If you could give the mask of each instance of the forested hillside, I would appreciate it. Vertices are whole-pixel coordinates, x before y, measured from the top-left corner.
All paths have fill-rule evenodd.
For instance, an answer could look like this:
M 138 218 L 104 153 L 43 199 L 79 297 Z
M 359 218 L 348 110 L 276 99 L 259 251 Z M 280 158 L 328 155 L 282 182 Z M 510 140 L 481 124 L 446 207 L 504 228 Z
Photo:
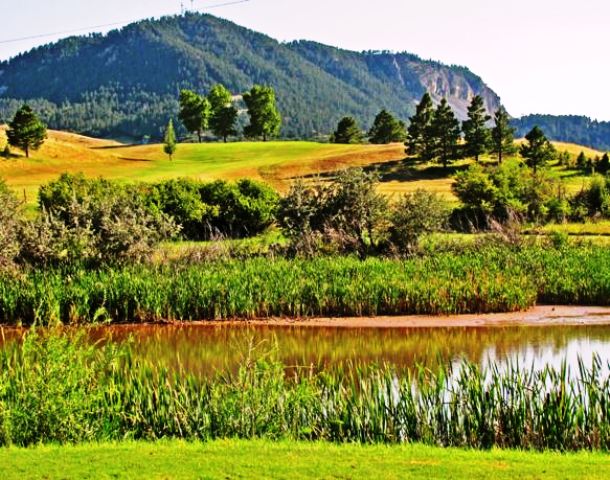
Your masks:
M 0 119 L 9 119 L 22 101 L 27 99 L 52 128 L 70 130 L 98 136 L 158 137 L 168 118 L 176 115 L 178 93 L 183 87 L 204 91 L 216 83 L 224 83 L 236 96 L 256 83 L 269 84 L 275 88 L 283 121 L 282 135 L 286 137 L 311 137 L 329 133 L 343 115 L 354 115 L 366 129 L 382 107 L 405 119 L 413 113 L 415 103 L 427 89 L 437 99 L 446 96 L 458 115 L 463 118 L 466 104 L 475 93 L 483 96 L 490 111 L 498 107 L 499 98 L 481 79 L 463 67 L 450 67 L 405 53 L 372 52 L 356 53 L 305 41 L 283 44 L 271 38 L 210 15 L 189 14 L 139 22 L 108 34 L 69 38 L 53 44 L 40 47 L 0 64 Z
M 518 136 L 523 136 L 536 125 L 543 129 L 548 137 L 553 140 L 563 141 L 588 146 L 596 149 L 605 151 L 610 150 L 610 122 L 596 121 L 584 116 L 578 116 L 568 115 L 564 116 L 542 115 L 528 115 L 512 121 L 513 126 L 516 127 Z

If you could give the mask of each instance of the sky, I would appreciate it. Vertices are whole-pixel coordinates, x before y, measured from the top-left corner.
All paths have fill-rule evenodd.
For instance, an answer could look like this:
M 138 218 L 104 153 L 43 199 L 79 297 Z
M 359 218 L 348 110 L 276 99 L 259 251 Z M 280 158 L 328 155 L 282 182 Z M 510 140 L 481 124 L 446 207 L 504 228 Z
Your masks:
M 353 50 L 382 50 L 405 51 L 450 64 L 464 65 L 483 78 L 486 83 L 500 95 L 509 112 L 515 116 L 536 113 L 585 115 L 600 120 L 610 120 L 610 63 L 608 59 L 610 4 L 608 0 L 297 0 L 251 0 L 231 5 L 219 6 L 237 0 L 193 0 L 192 9 L 220 16 L 283 41 L 306 39 Z M 7 59 L 18 53 L 68 35 L 64 34 L 11 42 L 6 41 L 37 35 L 83 29 L 74 33 L 104 32 L 121 26 L 93 28 L 89 27 L 179 13 L 181 0 L 0 0 L 0 59 Z M 191 0 L 184 0 L 186 7 L 191 8 Z

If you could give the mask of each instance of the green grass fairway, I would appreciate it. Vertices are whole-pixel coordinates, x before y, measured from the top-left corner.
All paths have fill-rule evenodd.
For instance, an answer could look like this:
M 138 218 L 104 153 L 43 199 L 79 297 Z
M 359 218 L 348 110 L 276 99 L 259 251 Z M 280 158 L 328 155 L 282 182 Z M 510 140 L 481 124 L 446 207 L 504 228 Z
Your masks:
M 32 153 L 31 158 L 27 159 L 15 149 L 13 158 L 0 161 L 0 176 L 31 204 L 35 202 L 38 188 L 42 184 L 57 178 L 63 172 L 77 173 L 81 172 L 90 177 L 103 177 L 129 181 L 153 181 L 186 176 L 201 179 L 224 179 L 251 178 L 263 180 L 280 189 L 286 188 L 291 178 L 298 176 L 333 171 L 351 166 L 360 166 L 399 160 L 405 156 L 403 144 L 387 145 L 339 145 L 308 142 L 255 142 L 192 144 L 180 144 L 173 162 L 162 152 L 162 145 L 125 146 L 112 141 L 101 140 L 63 132 L 49 131 L 49 138 L 40 150 Z M 0 146 L 6 143 L 5 127 L 0 127 Z
M 206 444 L 174 442 L 148 443 L 126 443 L 69 447 L 40 447 L 32 449 L 0 449 L 0 468 L 3 480 L 18 479 L 241 479 L 409 479 L 516 479 L 605 479 L 610 469 L 610 456 L 599 453 L 562 454 L 556 453 L 530 453 L 507 451 L 480 452 L 419 446 L 371 446 L 255 441 L 217 441 Z

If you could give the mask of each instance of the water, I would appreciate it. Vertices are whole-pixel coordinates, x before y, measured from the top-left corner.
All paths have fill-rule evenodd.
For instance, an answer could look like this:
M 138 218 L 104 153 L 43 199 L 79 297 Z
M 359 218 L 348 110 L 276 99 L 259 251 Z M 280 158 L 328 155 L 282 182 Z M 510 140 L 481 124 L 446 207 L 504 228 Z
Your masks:
M 610 326 L 481 327 L 473 328 L 409 328 L 389 329 L 367 328 L 332 328 L 217 325 L 187 325 L 183 326 L 150 326 L 108 327 L 95 333 L 95 337 L 110 338 L 114 341 L 126 341 L 131 337 L 137 354 L 161 366 L 172 368 L 182 368 L 194 373 L 210 374 L 217 370 L 233 369 L 249 355 L 260 356 L 274 350 L 281 361 L 288 366 L 310 366 L 326 368 L 343 363 L 362 365 L 374 363 L 392 365 L 399 369 L 412 367 L 417 364 L 433 367 L 441 363 L 455 363 L 465 359 L 479 364 L 517 362 L 524 366 L 541 368 L 548 364 L 557 367 L 565 360 L 572 369 L 577 370 L 579 356 L 589 365 L 594 354 L 599 354 L 604 364 L 610 361 Z

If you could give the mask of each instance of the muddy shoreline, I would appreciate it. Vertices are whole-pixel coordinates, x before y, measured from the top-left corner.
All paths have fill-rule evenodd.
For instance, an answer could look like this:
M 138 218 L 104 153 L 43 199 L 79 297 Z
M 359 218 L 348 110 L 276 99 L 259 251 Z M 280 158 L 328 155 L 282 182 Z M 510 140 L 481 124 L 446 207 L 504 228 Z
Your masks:
M 395 328 L 494 328 L 521 326 L 610 326 L 610 307 L 584 306 L 536 306 L 526 311 L 507 313 L 448 315 L 419 315 L 356 317 L 271 318 L 265 319 L 210 321 L 181 321 L 114 323 L 97 326 L 114 330 L 169 326 L 178 327 L 236 327 L 251 326 L 331 328 L 361 329 L 372 328 L 390 329 Z M 9 325 L 0 325 L 4 331 L 19 330 L 23 328 Z

